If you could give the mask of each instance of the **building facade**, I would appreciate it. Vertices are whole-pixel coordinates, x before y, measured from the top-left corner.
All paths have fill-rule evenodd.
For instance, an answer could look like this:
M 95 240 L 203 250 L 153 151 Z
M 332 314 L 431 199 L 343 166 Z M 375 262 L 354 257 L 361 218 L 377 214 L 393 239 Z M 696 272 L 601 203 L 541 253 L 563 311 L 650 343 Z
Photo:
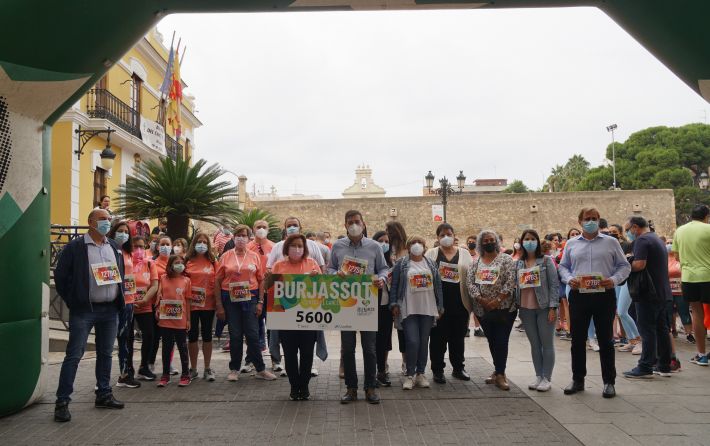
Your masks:
M 356 168 L 355 173 L 356 178 L 354 183 L 343 191 L 342 196 L 345 198 L 373 198 L 384 197 L 386 193 L 385 189 L 375 184 L 372 175 L 372 170 L 369 165 L 361 165 Z
M 62 225 L 84 225 L 89 211 L 96 206 L 102 195 L 113 196 L 115 189 L 126 181 L 136 163 L 165 156 L 173 158 L 192 158 L 195 148 L 194 130 L 202 125 L 194 110 L 194 97 L 184 93 L 181 109 L 182 133 L 178 141 L 170 125 L 165 125 L 165 101 L 161 101 L 160 89 L 165 74 L 169 52 L 157 30 L 153 29 L 119 60 L 54 126 L 52 136 L 51 223 Z M 116 155 L 112 169 L 104 170 L 101 166 L 100 152 L 107 146 L 106 134 L 100 134 L 87 141 L 76 134 L 77 130 L 106 130 L 110 128 L 115 131 L 110 134 L 110 147 Z M 183 90 L 188 85 L 182 80 Z M 82 153 L 77 153 L 84 142 Z M 161 126 L 164 136 L 160 135 Z

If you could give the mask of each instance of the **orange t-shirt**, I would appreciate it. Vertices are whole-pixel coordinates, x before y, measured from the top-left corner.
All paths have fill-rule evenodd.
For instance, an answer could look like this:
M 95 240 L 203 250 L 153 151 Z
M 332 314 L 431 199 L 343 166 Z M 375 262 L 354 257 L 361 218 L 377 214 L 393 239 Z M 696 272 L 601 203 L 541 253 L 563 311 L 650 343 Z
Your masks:
M 158 275 L 159 278 L 163 276 L 166 272 L 167 262 L 169 258 L 169 256 L 158 256 L 157 258 L 152 261 L 155 265 L 157 269 Z
M 269 255 L 271 252 L 275 243 L 267 239 L 264 239 L 261 245 L 261 253 L 259 250 L 259 244 L 254 240 L 250 241 L 246 246 L 246 249 L 254 252 L 260 256 L 261 260 L 262 270 L 266 272 L 266 266 Z
M 133 274 L 132 261 L 132 254 L 123 251 L 124 267 L 124 299 L 126 304 L 133 304 L 135 297 L 135 282 Z
M 155 262 L 149 259 L 145 259 L 139 266 L 134 265 L 132 268 L 136 286 L 136 299 L 140 295 L 141 300 L 154 280 L 158 280 L 158 274 Z M 146 305 L 142 306 L 134 305 L 134 314 L 152 313 L 152 305 Z
M 214 292 L 214 288 L 217 265 L 212 263 L 203 255 L 198 255 L 188 261 L 185 270 L 191 281 L 192 285 L 192 292 L 191 311 L 214 310 L 216 306 Z
M 230 283 L 244 282 L 248 281 L 250 290 L 258 290 L 259 284 L 263 279 L 263 270 L 261 266 L 261 260 L 258 254 L 248 250 L 242 255 L 237 255 L 235 250 L 232 249 L 224 253 L 219 260 L 218 266 L 217 275 L 221 275 L 223 279 L 220 285 L 222 290 L 229 291 L 230 287 Z
M 668 259 L 668 264 L 669 278 L 671 282 L 671 289 L 673 295 L 682 295 L 682 290 L 680 289 L 681 269 L 679 261 L 673 256 L 669 254 Z
M 309 257 L 308 257 L 297 263 L 292 263 L 287 259 L 280 260 L 273 265 L 272 269 L 272 273 L 277 274 L 309 274 L 314 271 L 320 274 L 321 270 L 316 261 Z
M 172 278 L 165 275 L 160 278 L 157 305 L 157 312 L 158 326 L 160 327 L 186 330 L 188 326 L 190 308 L 191 290 L 191 280 L 187 277 L 182 275 Z

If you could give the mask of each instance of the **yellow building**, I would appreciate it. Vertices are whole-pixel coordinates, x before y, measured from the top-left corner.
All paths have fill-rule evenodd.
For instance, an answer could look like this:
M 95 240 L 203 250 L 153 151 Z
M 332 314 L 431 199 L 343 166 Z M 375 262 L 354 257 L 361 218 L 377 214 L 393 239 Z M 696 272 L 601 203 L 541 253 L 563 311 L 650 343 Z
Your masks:
M 52 137 L 52 172 L 51 223 L 62 225 L 86 225 L 86 217 L 92 208 L 96 207 L 101 196 L 106 195 L 113 196 L 116 188 L 130 175 L 135 164 L 148 159 L 157 159 L 162 156 L 179 157 L 191 157 L 195 149 L 194 130 L 203 125 L 194 113 L 194 97 L 184 92 L 181 112 L 182 132 L 180 139 L 176 142 L 174 133 L 169 125 L 163 125 L 165 135 L 164 148 L 161 143 L 163 138 L 151 138 L 146 130 L 164 124 L 165 104 L 161 105 L 160 90 L 166 68 L 169 53 L 158 30 L 154 29 L 145 36 L 113 66 L 101 80 L 54 125 Z M 109 129 L 116 130 L 110 134 L 111 149 L 116 153 L 113 167 L 107 171 L 102 168 L 100 154 L 107 144 L 105 133 L 92 137 L 84 146 L 81 154 L 76 153 L 83 142 L 76 130 L 105 130 Z M 188 85 L 183 81 L 183 91 Z

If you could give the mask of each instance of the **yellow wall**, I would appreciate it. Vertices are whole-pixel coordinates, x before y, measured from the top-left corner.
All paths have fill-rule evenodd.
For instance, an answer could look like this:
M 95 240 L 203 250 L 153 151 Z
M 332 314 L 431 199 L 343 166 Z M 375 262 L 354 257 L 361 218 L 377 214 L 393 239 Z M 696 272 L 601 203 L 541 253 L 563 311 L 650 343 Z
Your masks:
M 71 173 L 73 149 L 72 146 L 72 124 L 69 122 L 61 122 L 53 126 L 52 135 L 52 147 L 51 194 L 51 212 L 50 221 L 52 224 L 71 225 Z
M 83 222 L 95 205 L 93 201 L 93 182 L 94 174 L 92 171 L 92 154 L 94 150 L 102 151 L 105 147 L 106 143 L 105 139 L 98 136 L 90 140 L 86 145 L 84 149 L 84 154 L 81 158 L 80 165 L 80 192 L 79 221 Z M 112 149 L 116 154 L 112 171 L 113 174 L 111 178 L 107 178 L 107 183 L 106 194 L 113 198 L 116 195 L 114 191 L 120 184 L 120 173 L 121 169 L 122 149 L 118 146 L 112 143 Z

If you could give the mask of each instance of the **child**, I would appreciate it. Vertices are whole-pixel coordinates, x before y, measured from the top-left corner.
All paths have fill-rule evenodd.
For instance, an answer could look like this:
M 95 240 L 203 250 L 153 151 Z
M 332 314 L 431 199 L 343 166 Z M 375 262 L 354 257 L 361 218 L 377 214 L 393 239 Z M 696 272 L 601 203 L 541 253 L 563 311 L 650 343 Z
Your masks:
M 157 309 L 156 313 L 163 343 L 162 350 L 163 373 L 157 387 L 165 387 L 170 382 L 170 368 L 171 356 L 174 344 L 176 344 L 180 355 L 182 370 L 179 386 L 183 387 L 190 384 L 190 379 L 188 363 L 188 354 L 186 338 L 187 332 L 190 328 L 190 314 L 191 280 L 183 274 L 185 267 L 183 256 L 171 255 L 168 260 L 166 267 L 166 274 L 160 278 L 159 283 Z

